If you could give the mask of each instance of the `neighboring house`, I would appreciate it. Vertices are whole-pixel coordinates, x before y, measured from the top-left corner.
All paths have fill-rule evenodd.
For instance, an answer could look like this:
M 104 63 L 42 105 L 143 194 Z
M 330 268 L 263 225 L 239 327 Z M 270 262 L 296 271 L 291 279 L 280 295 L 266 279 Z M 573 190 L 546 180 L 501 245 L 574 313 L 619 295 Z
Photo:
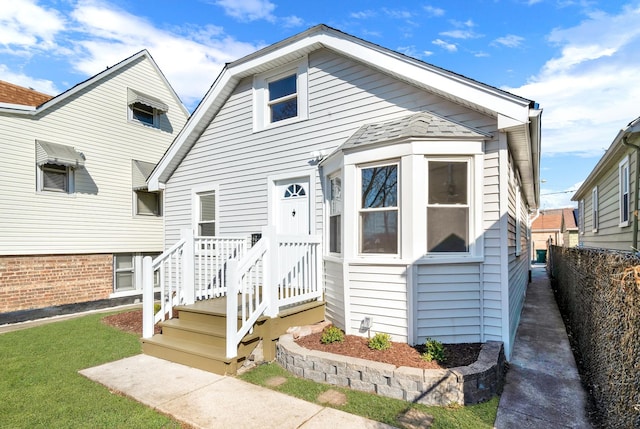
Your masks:
M 148 192 L 145 180 L 188 118 L 188 113 L 148 52 L 143 50 L 55 97 L 0 81 L 0 143 L 5 167 L 0 173 L 0 313 L 4 313 L 139 295 L 141 284 L 139 280 L 142 255 L 159 254 L 163 249 L 162 197 L 159 191 Z
M 199 236 L 250 236 L 273 241 L 272 235 L 318 236 L 321 243 L 320 285 L 326 305 L 326 317 L 349 334 L 366 335 L 367 330 L 392 334 L 393 340 L 417 344 L 429 337 L 449 343 L 503 341 L 509 356 L 523 304 L 529 269 L 528 213 L 539 205 L 540 113 L 537 103 L 357 38 L 326 26 L 320 25 L 226 65 L 186 125 L 148 179 L 150 190 L 165 190 L 165 249 L 175 244 L 187 228 Z M 295 276 L 293 268 L 279 278 Z M 195 245 L 196 254 L 208 245 Z M 277 272 L 278 264 L 267 267 Z
M 563 208 L 559 209 L 554 209 L 542 210 L 533 217 L 531 228 L 531 256 L 532 260 L 539 260 L 541 251 L 545 256 L 549 244 L 567 247 L 575 247 L 578 243 L 578 233 L 576 219 L 575 209 L 571 208 Z
M 640 118 L 636 118 L 617 134 L 610 146 L 572 198 L 579 205 L 579 241 L 581 246 L 631 251 L 637 251 L 638 247 L 638 186 L 640 185 L 638 163 L 640 156 Z

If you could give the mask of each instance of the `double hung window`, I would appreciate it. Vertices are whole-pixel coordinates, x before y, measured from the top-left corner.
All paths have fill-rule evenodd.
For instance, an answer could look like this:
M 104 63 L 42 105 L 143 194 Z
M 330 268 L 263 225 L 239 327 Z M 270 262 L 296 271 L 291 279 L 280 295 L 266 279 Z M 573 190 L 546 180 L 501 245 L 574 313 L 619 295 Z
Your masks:
M 399 165 L 395 163 L 386 165 L 361 168 L 361 202 L 359 218 L 360 230 L 360 253 L 365 254 L 376 253 L 389 254 L 398 254 L 398 230 L 398 175 Z
M 341 231 L 342 213 L 343 208 L 342 197 L 342 181 L 339 176 L 330 177 L 330 202 L 329 225 L 329 251 L 332 253 L 341 253 L 342 251 Z
M 470 188 L 469 184 L 470 172 L 470 162 L 466 160 L 427 160 L 427 178 L 428 182 L 427 191 L 427 253 L 470 252 Z
M 198 202 L 198 227 L 197 236 L 216 236 L 216 193 L 213 191 L 199 193 L 197 194 Z
M 621 227 L 629 225 L 630 204 L 629 181 L 629 158 L 627 157 L 621 161 L 619 165 L 619 224 Z

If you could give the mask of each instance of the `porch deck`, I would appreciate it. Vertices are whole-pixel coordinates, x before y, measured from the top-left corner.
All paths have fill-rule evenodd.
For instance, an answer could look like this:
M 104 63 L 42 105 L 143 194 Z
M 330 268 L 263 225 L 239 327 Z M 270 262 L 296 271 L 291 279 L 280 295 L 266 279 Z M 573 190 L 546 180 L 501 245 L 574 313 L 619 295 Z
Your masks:
M 324 320 L 325 301 L 313 301 L 282 308 L 277 316 L 272 318 L 263 315 L 256 321 L 251 332 L 244 336 L 238 347 L 238 355 L 233 358 L 226 358 L 226 325 L 227 297 L 197 301 L 193 304 L 173 307 L 177 313 L 173 318 L 160 323 L 162 332 L 149 338 L 142 338 L 143 352 L 146 354 L 219 374 L 235 374 L 238 368 L 262 341 L 263 351 L 266 360 L 275 359 L 275 342 L 290 327 L 316 323 Z M 240 305 L 238 311 L 238 325 L 242 323 Z

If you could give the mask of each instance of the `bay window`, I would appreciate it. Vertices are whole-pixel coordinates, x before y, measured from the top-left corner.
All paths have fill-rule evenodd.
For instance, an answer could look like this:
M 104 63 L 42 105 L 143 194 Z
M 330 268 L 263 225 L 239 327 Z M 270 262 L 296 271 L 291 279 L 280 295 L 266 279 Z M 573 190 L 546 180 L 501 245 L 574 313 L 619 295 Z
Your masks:
M 361 201 L 359 217 L 359 249 L 361 254 L 398 254 L 398 163 L 365 168 L 361 168 Z

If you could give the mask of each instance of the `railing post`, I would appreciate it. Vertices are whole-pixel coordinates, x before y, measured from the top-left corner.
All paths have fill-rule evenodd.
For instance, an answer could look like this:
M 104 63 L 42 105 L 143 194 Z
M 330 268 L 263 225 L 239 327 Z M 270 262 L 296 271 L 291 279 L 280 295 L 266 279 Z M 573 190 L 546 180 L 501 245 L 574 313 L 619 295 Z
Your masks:
M 278 291 L 279 284 L 278 280 L 280 259 L 279 261 L 279 248 L 275 226 L 263 227 L 262 237 L 267 240 L 266 243 L 267 248 L 262 268 L 267 270 L 263 278 L 265 283 L 263 287 L 265 291 L 265 296 L 267 303 L 267 307 L 264 314 L 269 317 L 275 317 L 279 314 Z
M 182 256 L 182 282 L 184 297 L 183 296 L 184 302 L 183 303 L 187 305 L 195 303 L 196 292 L 195 289 L 194 272 L 195 268 L 194 247 L 195 247 L 193 229 L 181 229 L 181 236 L 185 241 Z
M 323 267 L 323 251 L 321 243 L 317 243 L 312 245 L 315 251 L 315 265 L 316 283 L 314 292 L 319 293 L 318 301 L 323 299 L 324 289 L 323 274 L 324 276 Z
M 226 331 L 226 357 L 229 359 L 233 358 L 237 356 L 237 348 L 238 346 L 236 340 L 237 335 L 238 299 L 238 292 L 240 280 L 238 270 L 238 259 L 229 259 L 227 267 L 228 268 L 227 279 L 227 288 Z
M 151 338 L 153 335 L 155 321 L 154 306 L 154 278 L 152 266 L 152 258 L 146 255 L 143 259 L 143 327 L 142 338 Z

